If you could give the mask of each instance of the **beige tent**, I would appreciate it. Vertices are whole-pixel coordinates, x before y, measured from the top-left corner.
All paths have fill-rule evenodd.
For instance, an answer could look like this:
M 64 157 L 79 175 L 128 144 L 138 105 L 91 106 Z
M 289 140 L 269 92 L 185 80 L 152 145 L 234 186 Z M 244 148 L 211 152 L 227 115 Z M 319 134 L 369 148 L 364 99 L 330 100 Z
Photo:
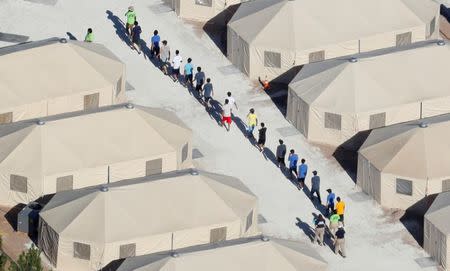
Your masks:
M 224 242 L 213 246 L 201 246 L 182 249 L 175 252 L 170 252 L 147 255 L 126 259 L 116 271 L 163 271 L 167 270 L 176 271 L 253 271 L 271 270 L 294 271 L 310 271 L 308 270 L 321 271 L 326 270 L 327 264 L 317 252 L 313 248 L 306 244 L 301 242 L 278 239 L 271 239 L 255 237 Z
M 47 40 L 16 45 L 0 48 L 0 109 L 0 124 L 62 113 L 91 109 L 107 105 L 122 103 L 126 101 L 125 90 L 125 65 L 110 51 L 104 45 L 74 41 L 69 41 L 65 39 L 52 38 Z
M 51 194 L 59 191 L 84 187 L 103 183 L 161 173 L 191 166 L 191 132 L 173 113 L 159 109 L 140 107 L 130 109 L 122 105 L 105 109 L 96 113 L 77 113 L 70 116 L 58 116 L 45 119 L 45 124 L 41 125 L 31 121 L 0 125 L 0 196 L 0 203 L 11 205 L 18 203 L 26 203 L 47 194 Z
M 241 0 L 168 0 L 170 5 L 174 9 L 178 16 L 182 17 L 182 18 L 200 21 L 207 21 L 211 19 L 231 6 L 244 2 Z
M 427 253 L 447 271 L 450 267 L 450 192 L 446 192 L 438 195 L 434 202 L 425 215 L 424 222 L 424 248 Z
M 344 0 L 336 1 L 314 0 L 259 0 L 242 3 L 228 25 L 227 42 L 228 59 L 252 79 L 259 77 L 271 79 L 275 78 L 296 66 L 331 58 L 395 46 L 400 46 L 415 42 L 438 37 L 438 26 L 439 6 L 431 0 Z
M 289 86 L 287 113 L 287 119 L 311 141 L 333 146 L 337 146 L 346 141 L 359 132 L 383 126 L 446 113 L 450 112 L 450 95 L 448 77 L 450 50 L 450 45 L 439 46 L 437 41 L 425 41 L 401 48 L 395 48 L 383 49 L 371 52 L 305 65 Z
M 363 191 L 371 195 L 384 207 L 406 209 L 422 199 L 426 196 L 450 189 L 450 167 L 446 166 L 450 164 L 450 119 L 450 114 L 419 120 L 373 130 L 360 149 L 358 155 L 357 183 Z
M 57 193 L 40 213 L 39 245 L 50 260 L 61 271 L 98 270 L 113 260 L 191 246 L 250 236 L 258 234 L 257 223 L 257 199 L 239 180 L 231 177 L 193 170 L 186 170 L 156 176 L 118 182 L 107 185 Z

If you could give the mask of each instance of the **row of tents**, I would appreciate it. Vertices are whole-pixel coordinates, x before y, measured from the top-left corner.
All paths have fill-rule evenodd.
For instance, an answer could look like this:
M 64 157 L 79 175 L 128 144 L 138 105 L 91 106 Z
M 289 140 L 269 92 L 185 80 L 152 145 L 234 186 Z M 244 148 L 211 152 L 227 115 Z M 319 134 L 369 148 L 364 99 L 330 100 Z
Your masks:
M 360 135 L 370 131 L 357 155 L 357 184 L 384 207 L 407 209 L 430 195 L 440 194 L 425 216 L 424 235 L 424 248 L 444 269 L 450 266 L 449 224 L 450 214 L 450 173 L 446 142 L 450 132 L 450 95 L 447 72 L 450 68 L 450 46 L 439 39 L 439 23 L 442 19 L 438 4 L 428 0 L 388 0 L 374 1 L 346 0 L 342 1 L 256 0 L 241 4 L 227 25 L 227 56 L 233 64 L 252 79 L 261 78 L 289 83 L 286 118 L 311 142 L 336 147 L 357 143 Z
M 173 112 L 125 103 L 125 65 L 110 51 L 102 45 L 54 38 L 47 40 L 0 48 L 0 122 L 0 204 L 12 206 L 38 200 L 45 205 L 39 213 L 38 234 L 38 246 L 56 270 L 73 271 L 118 270 L 122 271 L 143 270 L 236 270 L 240 268 L 250 271 L 265 268 L 289 270 L 326 270 L 327 263 L 307 244 L 285 240 L 261 238 L 258 226 L 258 205 L 256 196 L 237 178 L 192 169 L 192 131 Z

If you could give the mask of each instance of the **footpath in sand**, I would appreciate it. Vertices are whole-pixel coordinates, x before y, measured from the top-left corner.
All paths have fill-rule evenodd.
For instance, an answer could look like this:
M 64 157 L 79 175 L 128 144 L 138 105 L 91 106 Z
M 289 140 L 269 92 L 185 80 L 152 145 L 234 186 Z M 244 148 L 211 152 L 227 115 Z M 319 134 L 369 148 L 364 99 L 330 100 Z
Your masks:
M 260 225 L 264 234 L 309 242 L 313 213 L 319 213 L 306 195 L 285 178 L 273 161 L 278 139 L 282 138 L 289 149 L 294 148 L 301 158 L 306 158 L 310 171 L 317 170 L 321 178 L 322 199 L 326 198 L 325 189 L 330 188 L 346 202 L 346 245 L 348 258 L 344 259 L 334 254 L 329 246 L 313 246 L 329 263 L 329 270 L 409 270 L 437 270 L 436 267 L 425 267 L 416 261 L 423 262 L 427 256 L 398 219 L 387 214 L 372 200 L 358 189 L 352 180 L 333 158 L 325 156 L 320 149 L 309 144 L 287 121 L 268 95 L 259 91 L 255 84 L 234 68 L 208 36 L 195 24 L 182 21 L 159 0 L 114 1 L 106 0 L 49 1 L 45 4 L 15 0 L 0 0 L 0 23 L 5 32 L 29 36 L 31 41 L 55 36 L 66 37 L 68 32 L 78 39 L 83 39 L 87 28 L 93 28 L 96 42 L 105 44 L 127 64 L 128 96 L 134 103 L 147 106 L 162 107 L 176 112 L 194 131 L 194 147 L 202 154 L 195 161 L 196 166 L 204 170 L 231 175 L 240 178 L 259 198 L 260 212 L 267 222 Z M 133 51 L 122 41 L 123 29 L 118 19 L 124 20 L 124 14 L 129 4 L 134 4 L 138 20 L 143 30 L 142 37 L 148 43 L 154 29 L 158 29 L 162 38 L 168 40 L 172 51 L 179 49 L 184 59 L 191 57 L 195 66 L 201 66 L 214 85 L 215 99 L 223 103 L 227 91 L 232 91 L 240 109 L 233 113 L 245 122 L 247 111 L 254 107 L 259 118 L 268 128 L 266 157 L 254 147 L 234 123 L 229 133 L 215 121 L 185 88 L 166 77 L 147 59 Z M 307 185 L 311 185 L 309 173 Z

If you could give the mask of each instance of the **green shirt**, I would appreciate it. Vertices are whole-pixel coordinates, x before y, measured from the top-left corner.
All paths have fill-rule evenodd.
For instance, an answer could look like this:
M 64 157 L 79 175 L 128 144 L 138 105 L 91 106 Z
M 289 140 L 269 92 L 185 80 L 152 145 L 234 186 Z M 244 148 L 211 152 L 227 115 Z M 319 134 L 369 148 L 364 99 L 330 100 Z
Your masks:
M 333 214 L 329 219 L 331 223 L 338 223 L 340 219 L 340 215 L 336 214 Z
M 130 11 L 130 10 L 125 14 L 127 18 L 127 24 L 134 25 L 134 24 L 136 20 L 136 15 L 134 11 Z
M 94 38 L 93 33 L 87 33 L 85 37 L 85 40 L 83 41 L 88 42 L 93 42 Z

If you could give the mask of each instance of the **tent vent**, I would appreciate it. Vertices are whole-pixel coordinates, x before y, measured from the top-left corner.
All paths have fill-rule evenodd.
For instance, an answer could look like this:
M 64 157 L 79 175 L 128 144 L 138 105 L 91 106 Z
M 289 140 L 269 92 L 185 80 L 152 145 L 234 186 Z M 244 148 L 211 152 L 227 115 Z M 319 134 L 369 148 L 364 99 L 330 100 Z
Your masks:
M 438 46 L 442 46 L 445 45 L 445 41 L 443 40 L 439 40 L 437 43 Z
M 172 256 L 170 257 L 177 258 L 179 257 L 179 253 L 175 252 L 172 252 L 170 255 Z
M 199 175 L 199 172 L 197 170 L 193 169 L 191 171 L 191 175 L 195 176 Z
M 44 125 L 45 123 L 45 121 L 41 120 L 39 120 L 35 123 L 38 125 Z
M 424 122 L 421 122 L 419 125 L 420 128 L 427 128 L 428 126 L 428 124 Z
M 104 185 L 102 185 L 100 189 L 101 192 L 108 192 L 109 190 L 108 186 Z
M 134 105 L 130 103 L 129 102 L 126 106 L 127 109 L 134 109 Z
M 261 239 L 263 242 L 267 242 L 271 240 L 266 236 L 262 236 Z
M 355 63 L 359 60 L 357 58 L 353 57 L 352 56 L 349 60 L 349 62 L 354 63 Z
M 66 38 L 62 38 L 58 41 L 60 41 L 60 43 L 67 43 L 67 39 Z

